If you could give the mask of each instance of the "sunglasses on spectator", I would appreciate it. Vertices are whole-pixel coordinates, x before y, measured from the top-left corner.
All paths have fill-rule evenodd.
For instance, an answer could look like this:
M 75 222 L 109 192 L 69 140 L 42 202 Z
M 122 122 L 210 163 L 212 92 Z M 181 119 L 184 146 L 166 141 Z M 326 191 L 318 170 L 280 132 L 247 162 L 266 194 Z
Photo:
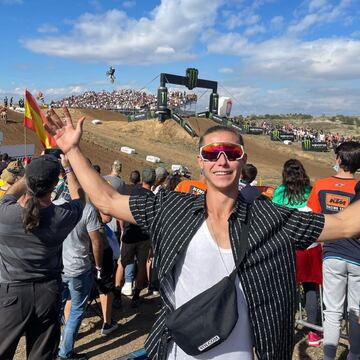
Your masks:
M 244 149 L 242 145 L 233 143 L 225 142 L 218 142 L 205 145 L 200 148 L 200 157 L 205 161 L 212 162 L 216 162 L 219 158 L 221 154 L 225 154 L 224 155 L 228 161 L 236 161 L 242 159 L 244 155 Z

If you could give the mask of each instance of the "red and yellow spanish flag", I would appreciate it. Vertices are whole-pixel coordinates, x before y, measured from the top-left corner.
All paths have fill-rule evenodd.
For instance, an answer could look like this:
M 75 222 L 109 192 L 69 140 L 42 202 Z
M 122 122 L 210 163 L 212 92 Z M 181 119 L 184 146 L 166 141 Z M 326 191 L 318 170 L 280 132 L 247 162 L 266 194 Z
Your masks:
M 39 106 L 37 102 L 32 95 L 27 89 L 25 92 L 25 107 L 24 126 L 34 131 L 35 131 L 41 142 L 44 148 L 51 148 L 56 146 L 56 142 L 54 138 L 46 132 L 43 125 L 46 123 L 46 118 Z

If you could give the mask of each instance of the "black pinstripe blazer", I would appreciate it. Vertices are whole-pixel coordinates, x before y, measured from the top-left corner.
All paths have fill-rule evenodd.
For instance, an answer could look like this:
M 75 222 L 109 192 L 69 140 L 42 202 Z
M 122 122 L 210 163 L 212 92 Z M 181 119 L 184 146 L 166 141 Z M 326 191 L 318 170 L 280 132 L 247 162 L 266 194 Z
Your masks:
M 324 225 L 324 216 L 320 214 L 302 212 L 284 207 L 277 206 L 266 200 L 256 200 L 250 209 L 251 215 L 248 250 L 239 269 L 239 276 L 247 302 L 256 356 L 262 360 L 291 360 L 293 348 L 295 301 L 296 286 L 295 281 L 295 250 L 305 248 L 318 239 Z M 195 196 L 188 194 L 161 191 L 157 196 L 135 196 L 130 198 L 130 209 L 138 225 L 151 234 L 155 255 L 154 264 L 157 270 L 160 282 L 160 294 L 163 302 L 163 306 L 146 342 L 145 347 L 150 358 L 159 360 L 159 347 L 164 330 L 166 313 L 174 311 L 174 287 L 173 268 L 183 247 L 187 246 L 205 219 L 205 195 Z M 238 197 L 234 211 L 228 219 L 231 245 L 235 261 L 237 260 L 241 227 L 240 222 L 245 220 L 247 205 Z

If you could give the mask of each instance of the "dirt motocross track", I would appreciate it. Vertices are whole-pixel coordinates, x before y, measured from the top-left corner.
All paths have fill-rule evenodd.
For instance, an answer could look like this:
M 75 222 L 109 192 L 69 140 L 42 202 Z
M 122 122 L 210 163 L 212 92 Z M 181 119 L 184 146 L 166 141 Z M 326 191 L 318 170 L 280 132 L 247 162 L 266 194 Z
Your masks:
M 103 174 L 108 173 L 112 162 L 116 159 L 120 159 L 123 164 L 123 176 L 126 181 L 132 170 L 156 165 L 145 161 L 146 155 L 154 155 L 160 157 L 163 166 L 170 168 L 172 164 L 180 164 L 186 166 L 191 170 L 193 177 L 198 177 L 198 168 L 196 162 L 197 147 L 198 137 L 192 138 L 173 120 L 168 120 L 162 124 L 155 120 L 148 120 L 129 123 L 124 115 L 118 113 L 102 110 L 69 109 L 76 123 L 81 116 L 86 116 L 83 139 L 81 145 L 83 152 L 91 159 L 92 163 L 100 165 Z M 269 141 L 269 137 L 252 135 L 244 135 L 246 151 L 248 155 L 248 162 L 255 164 L 258 168 L 259 173 L 258 180 L 267 185 L 278 185 L 281 181 L 281 170 L 284 162 L 291 157 L 296 157 L 302 161 L 309 175 L 313 181 L 317 178 L 332 175 L 333 153 L 306 153 L 301 150 L 299 144 L 287 145 Z M 4 134 L 4 144 L 24 144 L 24 129 L 22 125 L 22 114 L 9 111 L 9 121 L 7 125 L 0 123 L 0 129 Z M 201 118 L 190 118 L 189 121 L 197 133 L 201 133 L 209 127 L 215 124 L 212 120 Z M 26 130 L 27 143 L 35 143 L 37 155 L 41 152 L 41 145 L 33 131 Z M 136 149 L 136 154 L 128 155 L 120 152 L 120 146 L 128 146 Z M 94 125 L 90 122 L 95 119 L 101 120 L 102 124 Z M 57 110 L 60 114 L 62 110 Z

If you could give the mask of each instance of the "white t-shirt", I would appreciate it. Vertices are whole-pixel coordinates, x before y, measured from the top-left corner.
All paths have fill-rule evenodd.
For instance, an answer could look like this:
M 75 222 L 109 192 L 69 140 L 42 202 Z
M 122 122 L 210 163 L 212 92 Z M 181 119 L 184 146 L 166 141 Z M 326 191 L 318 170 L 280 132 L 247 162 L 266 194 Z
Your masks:
M 217 283 L 223 278 L 231 273 L 235 265 L 233 255 L 231 249 L 220 249 L 212 237 L 208 228 L 206 221 L 204 222 L 191 241 L 183 257 L 175 266 L 175 307 L 177 308 Z M 247 305 L 238 276 L 236 282 L 238 313 L 238 320 L 230 336 L 222 343 L 210 350 L 200 355 L 193 357 L 185 353 L 182 349 L 172 342 L 169 348 L 168 360 L 202 359 L 221 360 L 253 360 L 253 355 L 252 342 Z

